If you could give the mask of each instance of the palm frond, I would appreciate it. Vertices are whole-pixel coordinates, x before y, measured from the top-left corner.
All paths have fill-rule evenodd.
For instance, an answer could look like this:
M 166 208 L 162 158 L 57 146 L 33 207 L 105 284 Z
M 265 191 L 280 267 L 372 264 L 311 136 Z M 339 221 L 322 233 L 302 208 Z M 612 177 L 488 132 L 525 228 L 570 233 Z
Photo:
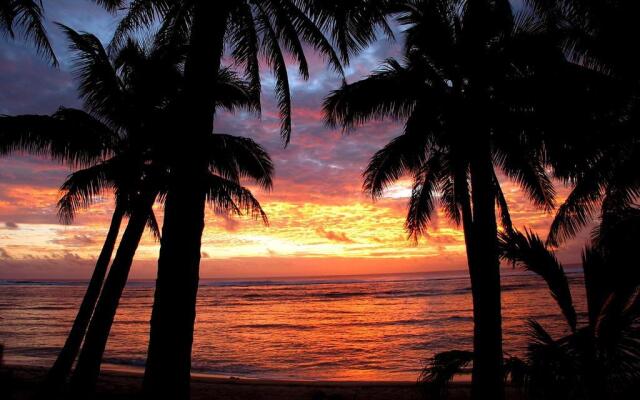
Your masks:
M 222 68 L 218 74 L 218 78 L 215 90 L 217 106 L 224 108 L 231 112 L 241 109 L 245 109 L 252 112 L 260 113 L 260 94 L 248 83 L 243 80 L 233 71 L 227 68 Z
M 249 178 L 255 180 L 264 190 L 270 190 L 273 184 L 274 165 L 267 151 L 260 145 L 251 139 L 243 137 L 224 134 L 213 134 L 210 138 L 210 145 L 208 151 L 210 159 L 210 165 L 213 171 L 226 179 L 239 182 L 240 178 Z
M 157 242 L 161 240 L 161 230 L 155 215 L 155 213 L 152 209 L 148 214 L 147 226 L 152 234 L 154 238 Z
M 499 210 L 501 224 L 503 229 L 508 232 L 514 229 L 513 227 L 509 210 L 509 207 L 503 192 L 502 188 L 494 170 L 493 177 L 495 189 L 496 197 L 496 204 Z
M 75 76 L 79 83 L 79 92 L 84 101 L 85 107 L 89 112 L 94 113 L 110 122 L 119 121 L 123 118 L 125 113 L 122 109 L 124 103 L 122 83 L 107 53 L 99 39 L 90 33 L 79 33 L 64 25 L 58 24 L 65 34 L 70 42 L 69 47 L 74 54 L 74 64 L 73 68 Z
M 506 148 L 501 148 L 497 150 L 495 160 L 506 175 L 518 183 L 524 190 L 529 198 L 534 204 L 546 211 L 551 211 L 555 206 L 555 189 L 551 180 L 539 155 L 528 153 L 523 150 L 519 144 L 520 149 L 513 147 Z
M 58 214 L 61 221 L 66 224 L 70 224 L 79 210 L 87 208 L 95 202 L 97 197 L 114 188 L 114 182 L 111 175 L 111 167 L 109 163 L 100 163 L 100 164 L 77 171 L 68 176 L 66 180 L 60 188 L 62 195 L 58 203 Z
M 94 0 L 97 4 L 103 7 L 108 11 L 110 12 L 114 12 L 122 8 L 125 4 L 125 0 Z
M 48 60 L 54 68 L 59 66 L 58 61 L 52 47 L 47 34 L 46 29 L 43 23 L 44 15 L 43 5 L 41 0 L 3 0 L 0 6 L 0 32 L 5 31 L 10 37 L 15 37 L 17 32 L 26 39 L 33 43 L 38 53 Z
M 207 201 L 211 206 L 215 213 L 223 215 L 248 215 L 255 219 L 261 219 L 264 224 L 268 225 L 268 218 L 257 199 L 252 195 L 251 191 L 235 182 L 210 173 L 207 179 Z
M 351 54 L 358 53 L 376 39 L 379 30 L 383 32 L 389 37 L 394 37 L 386 18 L 393 5 L 393 1 L 385 0 L 337 0 L 311 1 L 305 0 L 297 2 L 305 12 L 322 31 L 329 33 L 344 62 L 348 62 Z
M 408 118 L 414 109 L 419 96 L 424 96 L 415 75 L 408 69 L 404 67 L 396 60 L 390 59 L 379 69 L 364 79 L 351 84 L 345 84 L 339 89 L 332 92 L 325 100 L 323 107 L 326 123 L 332 127 L 340 125 L 347 132 L 368 121 L 389 118 L 396 120 Z
M 261 93 L 261 83 L 259 57 L 260 51 L 260 40 L 259 36 L 250 5 L 243 2 L 238 6 L 238 12 L 232 14 L 231 19 L 232 23 L 230 29 L 230 40 L 233 44 L 231 55 L 236 64 L 244 66 L 245 77 L 249 82 L 251 89 L 256 93 Z
M 261 9 L 261 14 L 258 19 L 258 29 L 262 34 L 262 50 L 267 62 L 275 76 L 275 92 L 281 119 L 281 136 L 286 146 L 290 142 L 292 125 L 291 104 L 291 97 L 287 67 L 285 59 L 278 41 L 278 36 L 267 13 Z
M 427 391 L 429 398 L 438 399 L 444 398 L 447 384 L 454 378 L 454 376 L 461 373 L 465 367 L 469 365 L 473 360 L 473 352 L 469 351 L 454 350 L 439 353 L 432 357 L 422 371 L 418 380 L 426 386 Z
M 544 279 L 550 289 L 552 296 L 559 306 L 571 330 L 575 332 L 577 323 L 577 315 L 574 307 L 569 283 L 562 266 L 553 253 L 547 249 L 540 237 L 528 230 L 524 234 L 515 230 L 508 232 L 502 232 L 499 236 L 499 244 L 502 258 L 517 264 L 527 270 L 535 273 Z
M 437 209 L 437 195 L 441 187 L 442 167 L 442 158 L 439 154 L 435 154 L 428 160 L 420 171 L 416 172 L 407 214 L 405 222 L 405 228 L 409 235 L 410 239 L 417 243 L 420 237 L 425 235 L 427 227 Z
M 303 42 L 309 45 L 321 55 L 326 58 L 330 67 L 336 71 L 342 76 L 344 76 L 343 68 L 339 57 L 320 27 L 313 21 L 311 16 L 306 13 L 291 1 L 279 2 L 282 9 L 282 14 L 286 15 L 283 23 L 287 24 L 286 20 L 290 20 L 291 28 L 288 29 L 291 35 L 297 35 L 301 38 Z M 307 75 L 302 67 L 301 59 L 299 61 L 301 69 L 300 71 L 303 77 Z
M 114 52 L 125 42 L 129 35 L 137 30 L 151 26 L 158 18 L 165 15 L 170 11 L 175 10 L 172 6 L 174 2 L 171 0 L 132 0 L 128 6 L 127 12 L 123 18 L 119 22 L 113 37 L 108 47 L 110 53 Z
M 112 131 L 102 123 L 83 111 L 73 109 L 61 108 L 51 116 L 35 115 L 7 116 L 0 116 L 0 154 L 4 155 L 16 152 L 23 152 L 35 155 L 50 157 L 58 161 L 76 165 L 89 165 L 112 153 L 118 145 L 120 138 Z
M 418 135 L 406 133 L 395 138 L 373 156 L 370 160 L 363 174 L 364 178 L 363 189 L 375 199 L 381 197 L 387 187 L 391 184 L 399 179 L 403 174 L 413 172 L 419 170 L 428 157 L 425 140 L 427 135 Z
M 550 228 L 546 243 L 556 246 L 575 235 L 594 218 L 597 212 L 604 192 L 603 183 L 599 173 L 594 169 L 577 182 L 573 189 L 563 204 L 559 207 Z

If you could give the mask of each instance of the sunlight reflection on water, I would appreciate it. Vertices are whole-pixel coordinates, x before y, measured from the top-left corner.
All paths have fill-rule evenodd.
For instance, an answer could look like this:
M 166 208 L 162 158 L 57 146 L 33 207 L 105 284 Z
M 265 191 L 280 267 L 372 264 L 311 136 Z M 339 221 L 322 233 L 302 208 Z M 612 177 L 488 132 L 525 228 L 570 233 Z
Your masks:
M 283 379 L 336 380 L 415 380 L 425 359 L 437 351 L 470 348 L 472 335 L 471 301 L 468 280 L 464 274 L 434 274 L 311 279 L 244 281 L 202 281 L 199 295 L 193 361 L 194 371 L 230 376 Z M 6 344 L 6 362 L 49 366 L 62 344 L 84 291 L 84 284 L 64 282 L 22 282 L 0 281 L 0 343 Z M 508 271 L 503 278 L 503 310 L 505 351 L 511 355 L 523 355 L 526 350 L 527 318 L 535 318 L 557 335 L 566 333 L 566 326 L 544 283 L 533 275 Z M 136 281 L 127 286 L 105 354 L 105 362 L 119 365 L 144 366 L 154 282 Z M 580 289 L 581 275 L 571 274 L 578 311 L 583 310 L 584 295 Z

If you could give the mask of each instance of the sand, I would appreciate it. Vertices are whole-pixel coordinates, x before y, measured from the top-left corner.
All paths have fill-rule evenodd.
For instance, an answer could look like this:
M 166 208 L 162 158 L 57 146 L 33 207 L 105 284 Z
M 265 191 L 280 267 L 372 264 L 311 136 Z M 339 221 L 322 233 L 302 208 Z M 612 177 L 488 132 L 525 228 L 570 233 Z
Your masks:
M 425 396 L 415 382 L 342 382 L 324 381 L 320 382 L 255 380 L 230 378 L 221 378 L 200 375 L 192 377 L 192 400 L 210 399 L 223 400 L 383 400 L 425 400 Z M 18 400 L 29 399 L 46 373 L 45 369 L 36 367 L 6 366 L 1 370 L 0 397 L 4 400 Z M 95 399 L 113 400 L 137 399 L 142 385 L 142 375 L 139 371 L 110 370 L 102 372 L 98 385 Z M 468 383 L 451 384 L 449 399 L 454 400 L 470 399 Z M 519 398 L 510 390 L 509 400 Z

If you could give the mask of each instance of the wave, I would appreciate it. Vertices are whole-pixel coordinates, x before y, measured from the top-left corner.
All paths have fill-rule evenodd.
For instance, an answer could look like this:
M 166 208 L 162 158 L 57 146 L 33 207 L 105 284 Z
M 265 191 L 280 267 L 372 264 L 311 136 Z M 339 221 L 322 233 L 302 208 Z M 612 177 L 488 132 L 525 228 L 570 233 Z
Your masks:
M 297 325 L 287 324 L 269 323 L 263 324 L 255 323 L 257 324 L 251 324 L 235 325 L 234 328 L 251 329 L 263 329 L 286 330 L 293 330 L 304 331 L 316 329 L 314 327 L 308 326 Z

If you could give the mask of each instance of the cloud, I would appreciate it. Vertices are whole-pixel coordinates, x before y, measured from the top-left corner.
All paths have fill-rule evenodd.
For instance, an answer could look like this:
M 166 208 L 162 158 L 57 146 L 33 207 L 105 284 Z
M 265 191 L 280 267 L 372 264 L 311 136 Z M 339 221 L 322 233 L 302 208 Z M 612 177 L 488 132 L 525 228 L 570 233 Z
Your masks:
M 85 259 L 78 254 L 68 251 L 63 252 L 62 260 L 64 260 L 64 261 L 77 264 L 85 262 Z
M 228 215 L 222 215 L 223 221 L 223 227 L 226 231 L 231 232 L 237 232 L 240 224 L 238 220 Z
M 328 230 L 321 228 L 317 228 L 316 233 L 321 236 L 332 241 L 346 243 L 356 243 L 351 239 L 343 232 L 336 232 Z
M 10 221 L 8 221 L 4 223 L 6 229 L 13 230 L 18 230 L 19 228 L 18 224 L 14 222 Z
M 0 248 L 0 259 L 5 260 L 10 260 L 14 258 L 7 252 L 7 250 L 1 247 Z
M 80 247 L 89 246 L 94 244 L 95 240 L 91 236 L 84 234 L 77 234 L 71 237 L 55 239 L 51 240 L 51 243 L 63 245 L 67 246 Z
M 278 253 L 274 250 L 267 248 L 266 250 L 268 255 L 271 257 L 279 256 L 278 255 Z

